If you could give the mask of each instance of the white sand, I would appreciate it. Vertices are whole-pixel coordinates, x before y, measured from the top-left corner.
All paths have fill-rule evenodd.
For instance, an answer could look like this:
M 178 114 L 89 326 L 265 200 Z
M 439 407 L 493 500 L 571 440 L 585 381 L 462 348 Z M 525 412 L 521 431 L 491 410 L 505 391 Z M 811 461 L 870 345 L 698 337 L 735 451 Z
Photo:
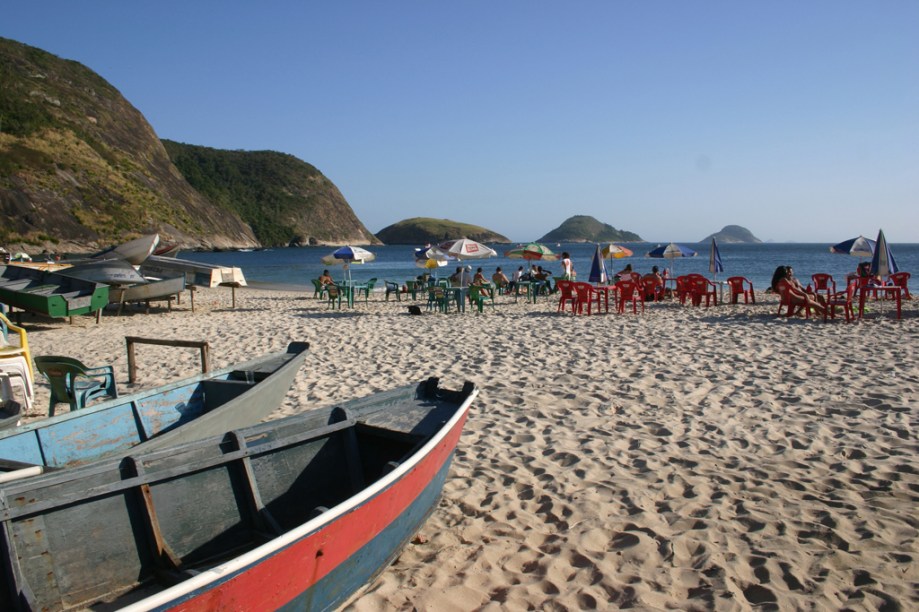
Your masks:
M 449 388 L 471 379 L 482 389 L 462 438 L 440 506 L 416 539 L 351 608 L 356 610 L 411 609 L 438 611 L 486 609 L 750 609 L 894 609 L 919 609 L 919 443 L 919 370 L 916 366 L 919 323 L 914 303 L 906 303 L 903 321 L 892 319 L 889 304 L 872 304 L 871 318 L 855 325 L 775 317 L 776 303 L 704 309 L 666 303 L 650 307 L 644 315 L 575 317 L 555 314 L 555 302 L 532 305 L 501 297 L 494 312 L 408 317 L 404 305 L 377 299 L 352 311 L 330 311 L 307 294 L 238 290 L 236 310 L 231 310 L 229 289 L 199 290 L 194 314 L 186 301 L 175 310 L 78 320 L 74 323 L 25 320 L 34 354 L 65 354 L 94 365 L 113 363 L 121 392 L 128 394 L 125 335 L 209 341 L 215 368 L 283 347 L 291 340 L 308 340 L 313 347 L 282 410 L 287 413 L 439 376 Z M 199 368 L 196 350 L 138 346 L 139 389 L 192 374 Z M 39 383 L 36 413 L 47 408 L 47 387 Z

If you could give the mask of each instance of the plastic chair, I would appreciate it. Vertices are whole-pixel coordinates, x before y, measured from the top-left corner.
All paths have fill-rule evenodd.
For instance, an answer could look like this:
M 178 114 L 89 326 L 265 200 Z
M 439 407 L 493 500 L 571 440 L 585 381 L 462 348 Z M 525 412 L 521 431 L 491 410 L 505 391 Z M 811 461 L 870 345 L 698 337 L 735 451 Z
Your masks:
M 618 310 L 620 314 L 624 313 L 626 302 L 631 301 L 633 306 L 633 313 L 637 313 L 637 303 L 641 303 L 642 312 L 644 312 L 644 301 L 641 289 L 636 283 L 630 280 L 620 280 L 615 284 L 619 293 L 619 305 Z
M 323 285 L 319 279 L 311 279 L 314 286 L 314 298 L 318 299 L 322 298 L 325 292 L 325 285 Z
M 53 417 L 56 403 L 69 403 L 71 411 L 86 407 L 87 403 L 97 398 L 107 396 L 118 398 L 112 366 L 87 367 L 76 359 L 62 356 L 38 356 L 34 358 L 36 367 L 49 381 L 51 387 L 49 415 Z
M 400 285 L 396 282 L 392 281 L 384 281 L 385 289 L 385 300 L 389 301 L 390 294 L 395 293 L 397 301 L 401 301 L 401 289 Z
M 787 312 L 785 316 L 790 317 L 794 316 L 797 309 L 804 308 L 805 318 L 809 318 L 811 307 L 809 303 L 801 304 L 793 304 L 790 299 L 790 295 L 788 292 L 779 290 L 779 294 L 780 300 L 777 315 L 782 315 L 782 308 L 787 307 Z
M 676 289 L 677 297 L 682 305 L 686 303 L 686 299 L 692 295 L 692 277 L 687 275 L 676 277 Z
M 596 301 L 597 313 L 601 314 L 603 294 L 597 291 L 590 283 L 584 282 L 577 282 L 573 284 L 577 298 L 577 312 L 581 315 L 586 305 L 587 315 L 592 314 L 592 306 Z
M 710 280 L 700 275 L 695 275 L 691 277 L 692 293 L 692 297 L 693 305 L 700 306 L 704 297 L 706 307 L 710 307 L 713 301 L 716 306 L 718 302 L 717 286 Z
M 359 298 L 362 293 L 366 301 L 368 301 L 370 295 L 373 290 L 374 286 L 378 279 L 375 277 L 369 280 L 364 284 L 356 286 L 356 292 L 355 299 Z
M 848 284 L 846 291 L 831 294 L 826 301 L 826 307 L 824 313 L 824 323 L 829 318 L 835 319 L 835 315 L 836 307 L 842 307 L 847 323 L 855 318 L 853 303 L 853 299 L 859 285 L 858 281 L 853 281 Z
M 14 324 L 2 313 L 0 313 L 0 360 L 7 358 L 20 356 L 24 358 L 27 366 L 30 378 L 34 379 L 34 371 L 32 367 L 32 359 L 28 342 L 27 334 L 25 329 Z M 18 345 L 9 344 L 9 332 L 14 332 L 18 338 Z
M 471 304 L 477 305 L 479 312 L 483 312 L 485 303 L 489 303 L 494 311 L 495 308 L 494 300 L 489 290 L 489 288 L 475 285 L 470 285 L 469 290 L 469 299 Z
M 812 275 L 813 290 L 816 294 L 824 293 L 827 298 L 837 293 L 836 283 L 832 276 L 832 275 L 824 273 L 816 273 Z
M 328 308 L 332 309 L 336 308 L 340 309 L 341 307 L 342 295 L 341 288 L 336 285 L 326 285 L 325 290 L 328 303 Z
M 898 272 L 888 276 L 888 280 L 892 285 L 901 287 L 902 295 L 903 299 L 911 299 L 908 287 L 908 282 L 911 275 L 909 272 Z
M 571 310 L 574 315 L 578 309 L 578 299 L 574 291 L 574 283 L 569 280 L 559 280 L 556 285 L 559 295 L 559 301 L 557 309 L 557 312 L 564 312 L 566 306 L 569 302 L 571 305 Z
M 28 411 L 31 407 L 34 396 L 33 380 L 30 368 L 31 364 L 27 362 L 24 356 L 18 356 L 8 356 L 4 359 L 0 359 L 0 374 L 5 380 L 5 386 L 7 386 L 9 394 L 12 394 L 14 390 L 19 390 L 24 399 L 23 403 Z
M 664 287 L 658 283 L 658 279 L 651 277 L 646 278 L 641 278 L 641 285 L 645 301 L 662 301 L 664 294 Z
M 738 304 L 740 295 L 743 295 L 744 303 L 755 303 L 755 295 L 753 286 L 751 281 L 741 276 L 734 276 L 726 279 L 731 293 L 730 300 L 732 304 Z
M 448 310 L 448 297 L 443 287 L 437 286 L 429 288 L 428 295 L 427 310 L 433 310 L 436 308 L 438 311 L 446 313 Z

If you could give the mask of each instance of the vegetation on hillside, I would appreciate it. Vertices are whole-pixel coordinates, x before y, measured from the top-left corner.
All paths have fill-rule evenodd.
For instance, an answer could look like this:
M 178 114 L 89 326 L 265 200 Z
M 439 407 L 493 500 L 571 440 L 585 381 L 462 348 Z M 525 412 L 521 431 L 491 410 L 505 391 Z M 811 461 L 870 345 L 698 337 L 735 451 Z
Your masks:
M 509 239 L 502 235 L 482 227 L 450 220 L 419 217 L 404 220 L 389 226 L 378 232 L 376 236 L 385 244 L 423 244 L 464 237 L 481 242 L 510 243 Z
M 584 215 L 578 215 L 569 218 L 558 227 L 539 239 L 539 242 L 638 242 L 643 240 L 638 234 L 625 230 L 619 230 L 608 224 L 602 223 L 593 217 Z

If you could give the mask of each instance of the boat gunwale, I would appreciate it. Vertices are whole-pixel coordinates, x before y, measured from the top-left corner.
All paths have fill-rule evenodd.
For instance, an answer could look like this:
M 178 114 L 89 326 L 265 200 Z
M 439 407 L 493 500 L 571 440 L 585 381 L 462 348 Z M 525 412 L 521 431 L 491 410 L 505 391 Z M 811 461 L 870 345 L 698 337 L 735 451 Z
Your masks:
M 303 539 L 375 497 L 393 485 L 418 466 L 454 429 L 466 416 L 479 391 L 474 385 L 449 420 L 445 422 L 431 438 L 413 453 L 409 459 L 367 487 L 316 517 L 230 560 L 203 571 L 175 585 L 122 608 L 122 612 L 138 612 L 157 609 L 178 602 L 182 598 L 215 583 L 225 582 L 271 556 Z

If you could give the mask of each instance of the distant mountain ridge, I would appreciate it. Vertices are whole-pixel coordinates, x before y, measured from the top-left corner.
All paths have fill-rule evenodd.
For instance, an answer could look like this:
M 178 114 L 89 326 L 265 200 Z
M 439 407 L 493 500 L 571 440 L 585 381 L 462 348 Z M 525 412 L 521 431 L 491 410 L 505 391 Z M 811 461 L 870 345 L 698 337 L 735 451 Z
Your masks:
M 511 243 L 508 238 L 484 227 L 443 219 L 438 219 L 422 217 L 416 217 L 397 222 L 379 231 L 375 236 L 385 244 L 401 245 L 420 245 L 439 242 L 446 240 L 464 237 L 483 243 Z
M 711 234 L 700 242 L 707 242 L 714 238 L 719 242 L 726 243 L 762 243 L 762 240 L 757 238 L 747 229 L 738 225 L 729 225 L 724 227 L 721 231 Z
M 537 240 L 540 242 L 642 242 L 643 240 L 638 234 L 624 230 L 619 230 L 608 224 L 602 223 L 593 217 L 584 215 L 577 215 L 569 218 L 558 227 Z

